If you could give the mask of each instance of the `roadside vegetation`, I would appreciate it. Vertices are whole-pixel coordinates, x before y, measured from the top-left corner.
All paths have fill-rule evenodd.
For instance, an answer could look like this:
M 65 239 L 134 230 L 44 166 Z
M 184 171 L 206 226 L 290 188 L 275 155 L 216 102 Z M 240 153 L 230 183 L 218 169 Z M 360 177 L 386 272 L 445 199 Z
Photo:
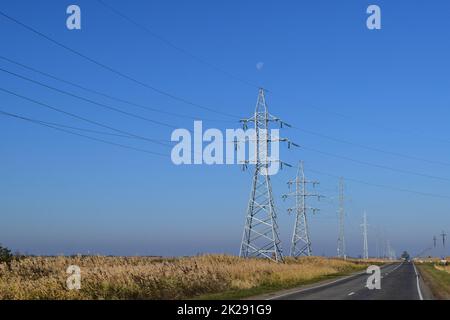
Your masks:
M 0 299 L 162 299 L 241 298 L 292 287 L 346 274 L 365 269 L 369 264 L 380 263 L 382 261 L 342 260 L 329 258 L 315 257 L 296 259 L 288 259 L 283 265 L 260 259 L 241 259 L 235 256 L 217 255 L 204 255 L 202 256 L 175 258 L 82 256 L 68 257 L 23 257 L 0 263 Z M 66 271 L 69 265 L 78 265 L 81 270 L 81 290 L 68 290 L 66 286 L 67 276 Z
M 438 261 L 434 262 L 426 262 L 417 264 L 418 267 L 425 282 L 428 286 L 432 292 L 436 299 L 443 299 L 450 300 L 450 266 L 446 266 L 440 265 Z
M 0 263 L 5 263 L 7 264 L 11 262 L 13 258 L 13 256 L 8 248 L 4 247 L 0 244 Z

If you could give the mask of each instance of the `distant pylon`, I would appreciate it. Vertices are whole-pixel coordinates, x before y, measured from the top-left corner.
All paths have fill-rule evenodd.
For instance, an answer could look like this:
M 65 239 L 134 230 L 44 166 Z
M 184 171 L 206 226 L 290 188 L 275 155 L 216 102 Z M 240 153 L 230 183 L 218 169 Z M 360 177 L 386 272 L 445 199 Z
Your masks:
M 434 249 L 435 247 L 436 249 L 437 240 L 436 236 L 433 236 Z
M 240 120 L 246 130 L 248 122 L 253 122 L 255 127 L 254 160 L 245 162 L 245 166 L 249 163 L 255 164 L 255 170 L 253 176 L 252 186 L 240 251 L 240 257 L 261 257 L 270 259 L 278 262 L 283 260 L 281 245 L 278 229 L 277 218 L 274 202 L 269 171 L 271 165 L 274 161 L 269 159 L 269 142 L 274 142 L 269 132 L 269 122 L 278 122 L 281 126 L 288 125 L 270 114 L 267 109 L 264 89 L 260 89 L 254 114 L 251 118 Z M 279 139 L 275 141 L 288 141 L 288 146 L 295 145 L 286 139 Z M 282 161 L 277 160 L 282 167 Z
M 339 186 L 339 209 L 338 213 L 339 217 L 338 216 L 339 222 L 339 231 L 337 250 L 338 257 L 340 257 L 346 259 L 346 250 L 345 239 L 344 220 L 345 216 L 344 207 L 344 179 L 340 177 Z
M 388 256 L 387 256 L 390 260 L 394 260 L 396 259 L 396 255 L 395 250 L 391 247 L 390 240 L 387 240 L 387 248 Z
M 443 230 L 441 234 L 443 245 L 444 249 L 445 247 L 445 242 L 447 234 L 446 234 Z
M 309 230 L 307 213 L 311 210 L 314 215 L 320 209 L 309 207 L 307 206 L 306 201 L 307 197 L 316 197 L 320 200 L 321 195 L 314 193 L 307 193 L 307 185 L 310 184 L 314 187 L 320 183 L 316 181 L 310 181 L 305 178 L 303 161 L 300 161 L 297 172 L 296 179 L 288 181 L 289 191 L 294 185 L 294 191 L 287 194 L 283 195 L 284 199 L 291 196 L 295 198 L 295 207 L 287 209 L 289 213 L 295 212 L 295 222 L 291 244 L 290 255 L 294 257 L 305 256 L 312 256 L 312 248 Z
M 366 212 L 364 212 L 363 219 L 363 224 L 361 224 L 361 226 L 363 230 L 363 257 L 364 259 L 368 259 L 369 255 L 368 250 L 368 244 L 367 223 L 367 217 Z

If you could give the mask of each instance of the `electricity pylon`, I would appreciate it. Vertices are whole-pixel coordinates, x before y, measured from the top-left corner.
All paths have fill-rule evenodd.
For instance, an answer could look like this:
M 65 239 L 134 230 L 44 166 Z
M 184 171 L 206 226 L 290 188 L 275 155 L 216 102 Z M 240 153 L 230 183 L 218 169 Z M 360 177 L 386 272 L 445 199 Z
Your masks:
M 445 242 L 447 234 L 446 234 L 443 230 L 441 234 L 443 245 L 444 249 L 445 247 Z
M 344 220 L 345 216 L 344 207 L 344 179 L 340 177 L 339 186 L 339 212 L 338 210 L 339 218 L 338 216 L 339 222 L 339 231 L 337 251 L 338 257 L 340 257 L 346 259 L 346 247 L 345 243 L 344 226 Z
M 363 230 L 363 259 L 368 259 L 369 255 L 368 252 L 368 244 L 367 223 L 367 217 L 366 212 L 364 212 L 363 219 L 363 224 L 361 224 L 361 226 Z
M 283 261 L 282 249 L 278 231 L 277 216 L 275 208 L 270 178 L 269 169 L 273 162 L 277 160 L 282 169 L 283 164 L 288 165 L 278 159 L 274 160 L 269 159 L 269 142 L 278 142 L 283 141 L 288 142 L 289 148 L 291 145 L 298 146 L 285 139 L 273 139 L 269 133 L 269 122 L 278 122 L 281 128 L 284 125 L 290 126 L 278 118 L 269 114 L 265 99 L 265 89 L 260 89 L 254 114 L 251 118 L 241 120 L 245 130 L 249 122 L 253 122 L 255 130 L 254 137 L 255 137 L 253 161 L 245 160 L 245 166 L 249 163 L 254 164 L 255 168 L 253 176 L 252 186 L 240 251 L 240 257 L 258 257 L 267 258 L 277 262 Z
M 391 247 L 390 240 L 387 240 L 387 254 L 388 252 L 387 258 L 391 260 L 395 260 L 396 259 L 396 255 L 395 250 Z
M 437 240 L 436 236 L 433 236 L 434 249 L 435 247 L 436 249 L 436 244 Z
M 296 179 L 288 181 L 289 193 L 284 195 L 283 198 L 285 199 L 291 196 L 295 198 L 295 207 L 287 209 L 289 213 L 295 212 L 295 222 L 291 244 L 290 255 L 294 257 L 307 256 L 311 256 L 312 254 L 311 241 L 309 231 L 307 214 L 310 210 L 314 215 L 319 209 L 306 206 L 306 199 L 309 197 L 316 197 L 319 201 L 322 196 L 315 193 L 308 193 L 307 189 L 307 185 L 310 184 L 314 187 L 320 183 L 316 181 L 310 181 L 305 178 L 303 161 L 300 161 L 297 172 Z M 296 188 L 291 192 L 293 186 Z

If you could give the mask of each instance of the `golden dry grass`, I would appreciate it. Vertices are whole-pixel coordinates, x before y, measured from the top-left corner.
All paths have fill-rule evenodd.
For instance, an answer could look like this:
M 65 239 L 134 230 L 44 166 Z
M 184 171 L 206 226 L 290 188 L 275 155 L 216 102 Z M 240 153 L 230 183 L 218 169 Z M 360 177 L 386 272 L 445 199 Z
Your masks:
M 450 265 L 445 266 L 441 265 L 437 265 L 437 264 L 433 266 L 438 270 L 443 271 L 444 271 L 450 274 Z
M 17 261 L 13 261 L 9 267 L 5 264 L 0 264 L 0 299 L 181 299 L 192 298 L 202 295 L 213 294 L 230 291 L 251 289 L 259 286 L 282 285 L 292 285 L 329 275 L 346 273 L 364 268 L 367 263 L 356 260 L 347 261 L 315 257 L 296 259 L 289 259 L 283 264 L 277 264 L 266 260 L 256 259 L 242 259 L 233 256 L 217 255 L 205 255 L 202 256 L 167 259 L 158 259 L 147 257 L 107 257 L 99 256 L 77 257 L 27 257 Z M 66 290 L 66 270 L 69 265 L 78 265 L 81 269 L 81 290 Z
M 443 299 L 447 300 L 450 299 L 450 268 L 447 266 L 441 266 L 434 263 L 419 263 L 418 267 L 424 280 L 427 285 L 431 290 L 435 299 Z

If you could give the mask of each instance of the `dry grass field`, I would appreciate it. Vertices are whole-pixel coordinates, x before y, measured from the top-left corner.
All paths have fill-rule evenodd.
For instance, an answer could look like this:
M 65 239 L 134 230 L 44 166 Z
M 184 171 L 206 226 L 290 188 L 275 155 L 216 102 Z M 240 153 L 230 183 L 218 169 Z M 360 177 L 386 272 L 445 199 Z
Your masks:
M 363 262 L 359 260 L 343 260 L 315 257 L 296 259 L 289 259 L 283 264 L 277 264 L 269 261 L 257 259 L 242 259 L 233 256 L 217 255 L 200 256 L 166 259 L 143 257 L 110 257 L 96 256 L 74 257 L 27 257 L 13 261 L 9 265 L 0 263 L 0 299 L 174 299 L 243 297 L 312 282 L 364 269 L 369 263 L 376 263 L 381 261 Z M 66 286 L 66 270 L 69 265 L 78 265 L 81 269 L 81 290 L 68 290 Z

